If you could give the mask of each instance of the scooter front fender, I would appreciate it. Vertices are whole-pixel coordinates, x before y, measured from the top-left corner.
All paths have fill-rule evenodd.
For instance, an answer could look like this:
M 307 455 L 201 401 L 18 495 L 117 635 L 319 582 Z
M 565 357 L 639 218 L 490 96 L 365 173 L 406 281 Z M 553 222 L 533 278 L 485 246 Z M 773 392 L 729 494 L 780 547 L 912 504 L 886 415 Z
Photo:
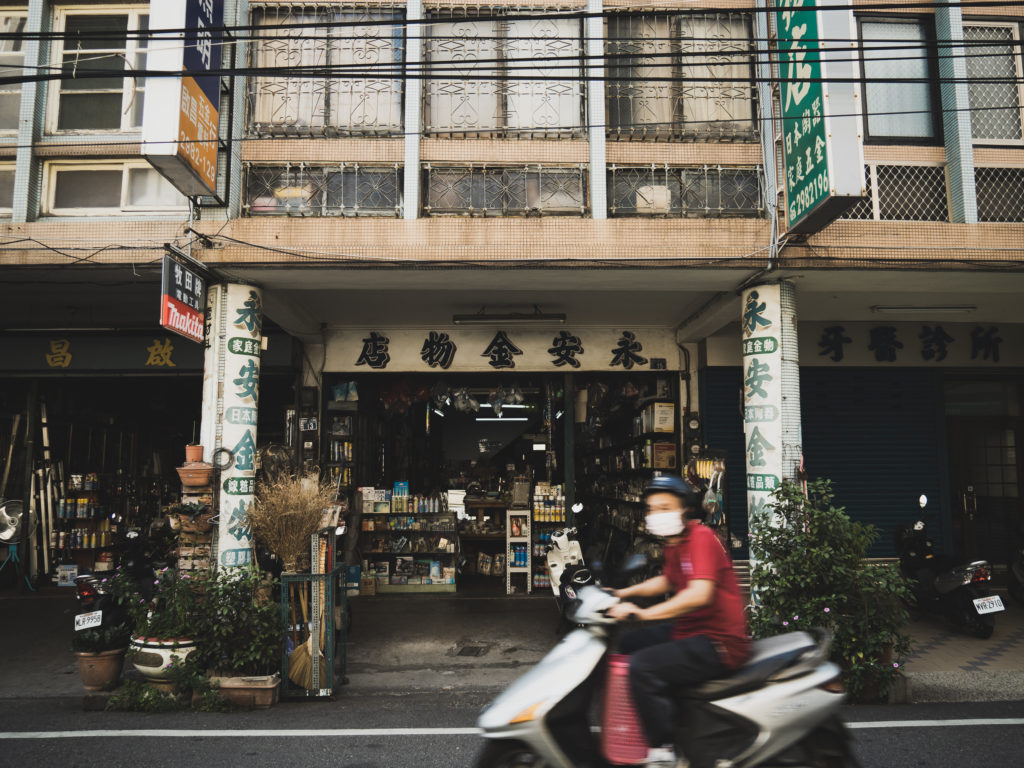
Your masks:
M 503 738 L 507 735 L 522 739 L 523 723 L 541 724 L 545 716 L 554 706 L 587 680 L 601 661 L 607 649 L 606 638 L 589 629 L 576 629 L 568 634 L 535 666 L 516 680 L 491 703 L 478 718 L 477 724 L 487 738 Z

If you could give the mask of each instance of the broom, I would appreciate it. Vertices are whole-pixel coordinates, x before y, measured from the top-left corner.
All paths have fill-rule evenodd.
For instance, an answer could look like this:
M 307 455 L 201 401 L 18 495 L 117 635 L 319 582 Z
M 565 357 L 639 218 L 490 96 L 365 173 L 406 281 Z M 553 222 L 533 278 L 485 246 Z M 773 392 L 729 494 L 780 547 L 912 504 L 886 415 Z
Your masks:
M 296 647 L 289 656 L 289 680 L 299 686 L 308 690 L 312 685 L 312 628 L 309 624 L 309 616 L 308 605 L 305 590 L 300 588 L 300 600 L 303 620 L 306 624 L 309 635 L 306 642 Z M 318 662 L 320 666 L 320 680 L 326 680 L 326 660 L 321 650 L 318 654 Z M 311 589 L 316 587 L 312 584 Z

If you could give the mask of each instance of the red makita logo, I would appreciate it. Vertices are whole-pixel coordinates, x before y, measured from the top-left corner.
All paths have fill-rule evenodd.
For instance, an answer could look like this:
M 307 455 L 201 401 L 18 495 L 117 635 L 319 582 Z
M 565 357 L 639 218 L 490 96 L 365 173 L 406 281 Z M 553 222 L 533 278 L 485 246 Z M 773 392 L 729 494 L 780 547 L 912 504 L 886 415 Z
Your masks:
M 180 334 L 196 342 L 203 342 L 205 334 L 205 320 L 204 315 L 191 308 L 184 305 L 168 295 L 163 296 L 164 301 L 161 316 L 161 326 Z

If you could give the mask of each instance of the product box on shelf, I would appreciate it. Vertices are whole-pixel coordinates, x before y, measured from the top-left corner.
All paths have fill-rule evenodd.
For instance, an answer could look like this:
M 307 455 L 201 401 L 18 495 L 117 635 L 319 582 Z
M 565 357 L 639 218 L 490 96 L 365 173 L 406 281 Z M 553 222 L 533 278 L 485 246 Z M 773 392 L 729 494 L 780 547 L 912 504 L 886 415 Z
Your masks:
M 492 563 L 492 559 L 491 555 L 482 552 L 478 554 L 477 572 L 482 575 L 491 575 Z
M 392 574 L 390 577 L 390 585 L 397 586 L 406 585 L 408 584 L 409 576 L 405 574 Z
M 502 554 L 494 554 L 491 567 L 491 575 L 496 576 L 500 576 L 504 574 L 506 557 Z
M 400 556 L 395 558 L 395 564 L 394 573 L 397 574 L 409 575 L 414 573 L 414 562 L 412 556 Z
M 444 583 L 454 583 L 455 577 L 455 566 L 449 567 L 442 567 L 441 572 L 441 577 Z
M 677 454 L 675 445 L 672 443 L 664 443 L 660 442 L 653 444 L 653 468 L 658 469 L 675 469 L 677 466 Z
M 374 575 L 379 575 L 387 576 L 390 572 L 390 561 L 386 560 L 381 561 L 375 561 L 372 566 Z
M 361 580 L 361 566 L 357 565 L 346 566 L 346 572 L 345 583 L 346 589 L 349 594 L 358 594 L 360 590 Z
M 75 578 L 78 576 L 78 564 L 64 564 L 57 566 L 57 582 L 58 586 L 67 587 L 75 587 Z

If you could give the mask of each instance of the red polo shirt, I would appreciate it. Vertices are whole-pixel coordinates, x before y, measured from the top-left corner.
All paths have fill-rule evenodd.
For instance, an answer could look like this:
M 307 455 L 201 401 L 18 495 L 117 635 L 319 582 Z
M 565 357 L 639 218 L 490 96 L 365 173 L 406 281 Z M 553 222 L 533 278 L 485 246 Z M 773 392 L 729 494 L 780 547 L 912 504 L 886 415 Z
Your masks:
M 705 635 L 712 639 L 718 647 L 724 664 L 731 669 L 743 664 L 750 655 L 750 643 L 745 620 L 743 602 L 731 563 L 719 539 L 711 529 L 694 521 L 689 521 L 679 543 L 664 549 L 664 573 L 676 593 L 685 589 L 691 580 L 711 580 L 716 585 L 711 605 L 688 613 L 678 618 L 672 629 L 671 639 L 680 639 L 697 635 Z

